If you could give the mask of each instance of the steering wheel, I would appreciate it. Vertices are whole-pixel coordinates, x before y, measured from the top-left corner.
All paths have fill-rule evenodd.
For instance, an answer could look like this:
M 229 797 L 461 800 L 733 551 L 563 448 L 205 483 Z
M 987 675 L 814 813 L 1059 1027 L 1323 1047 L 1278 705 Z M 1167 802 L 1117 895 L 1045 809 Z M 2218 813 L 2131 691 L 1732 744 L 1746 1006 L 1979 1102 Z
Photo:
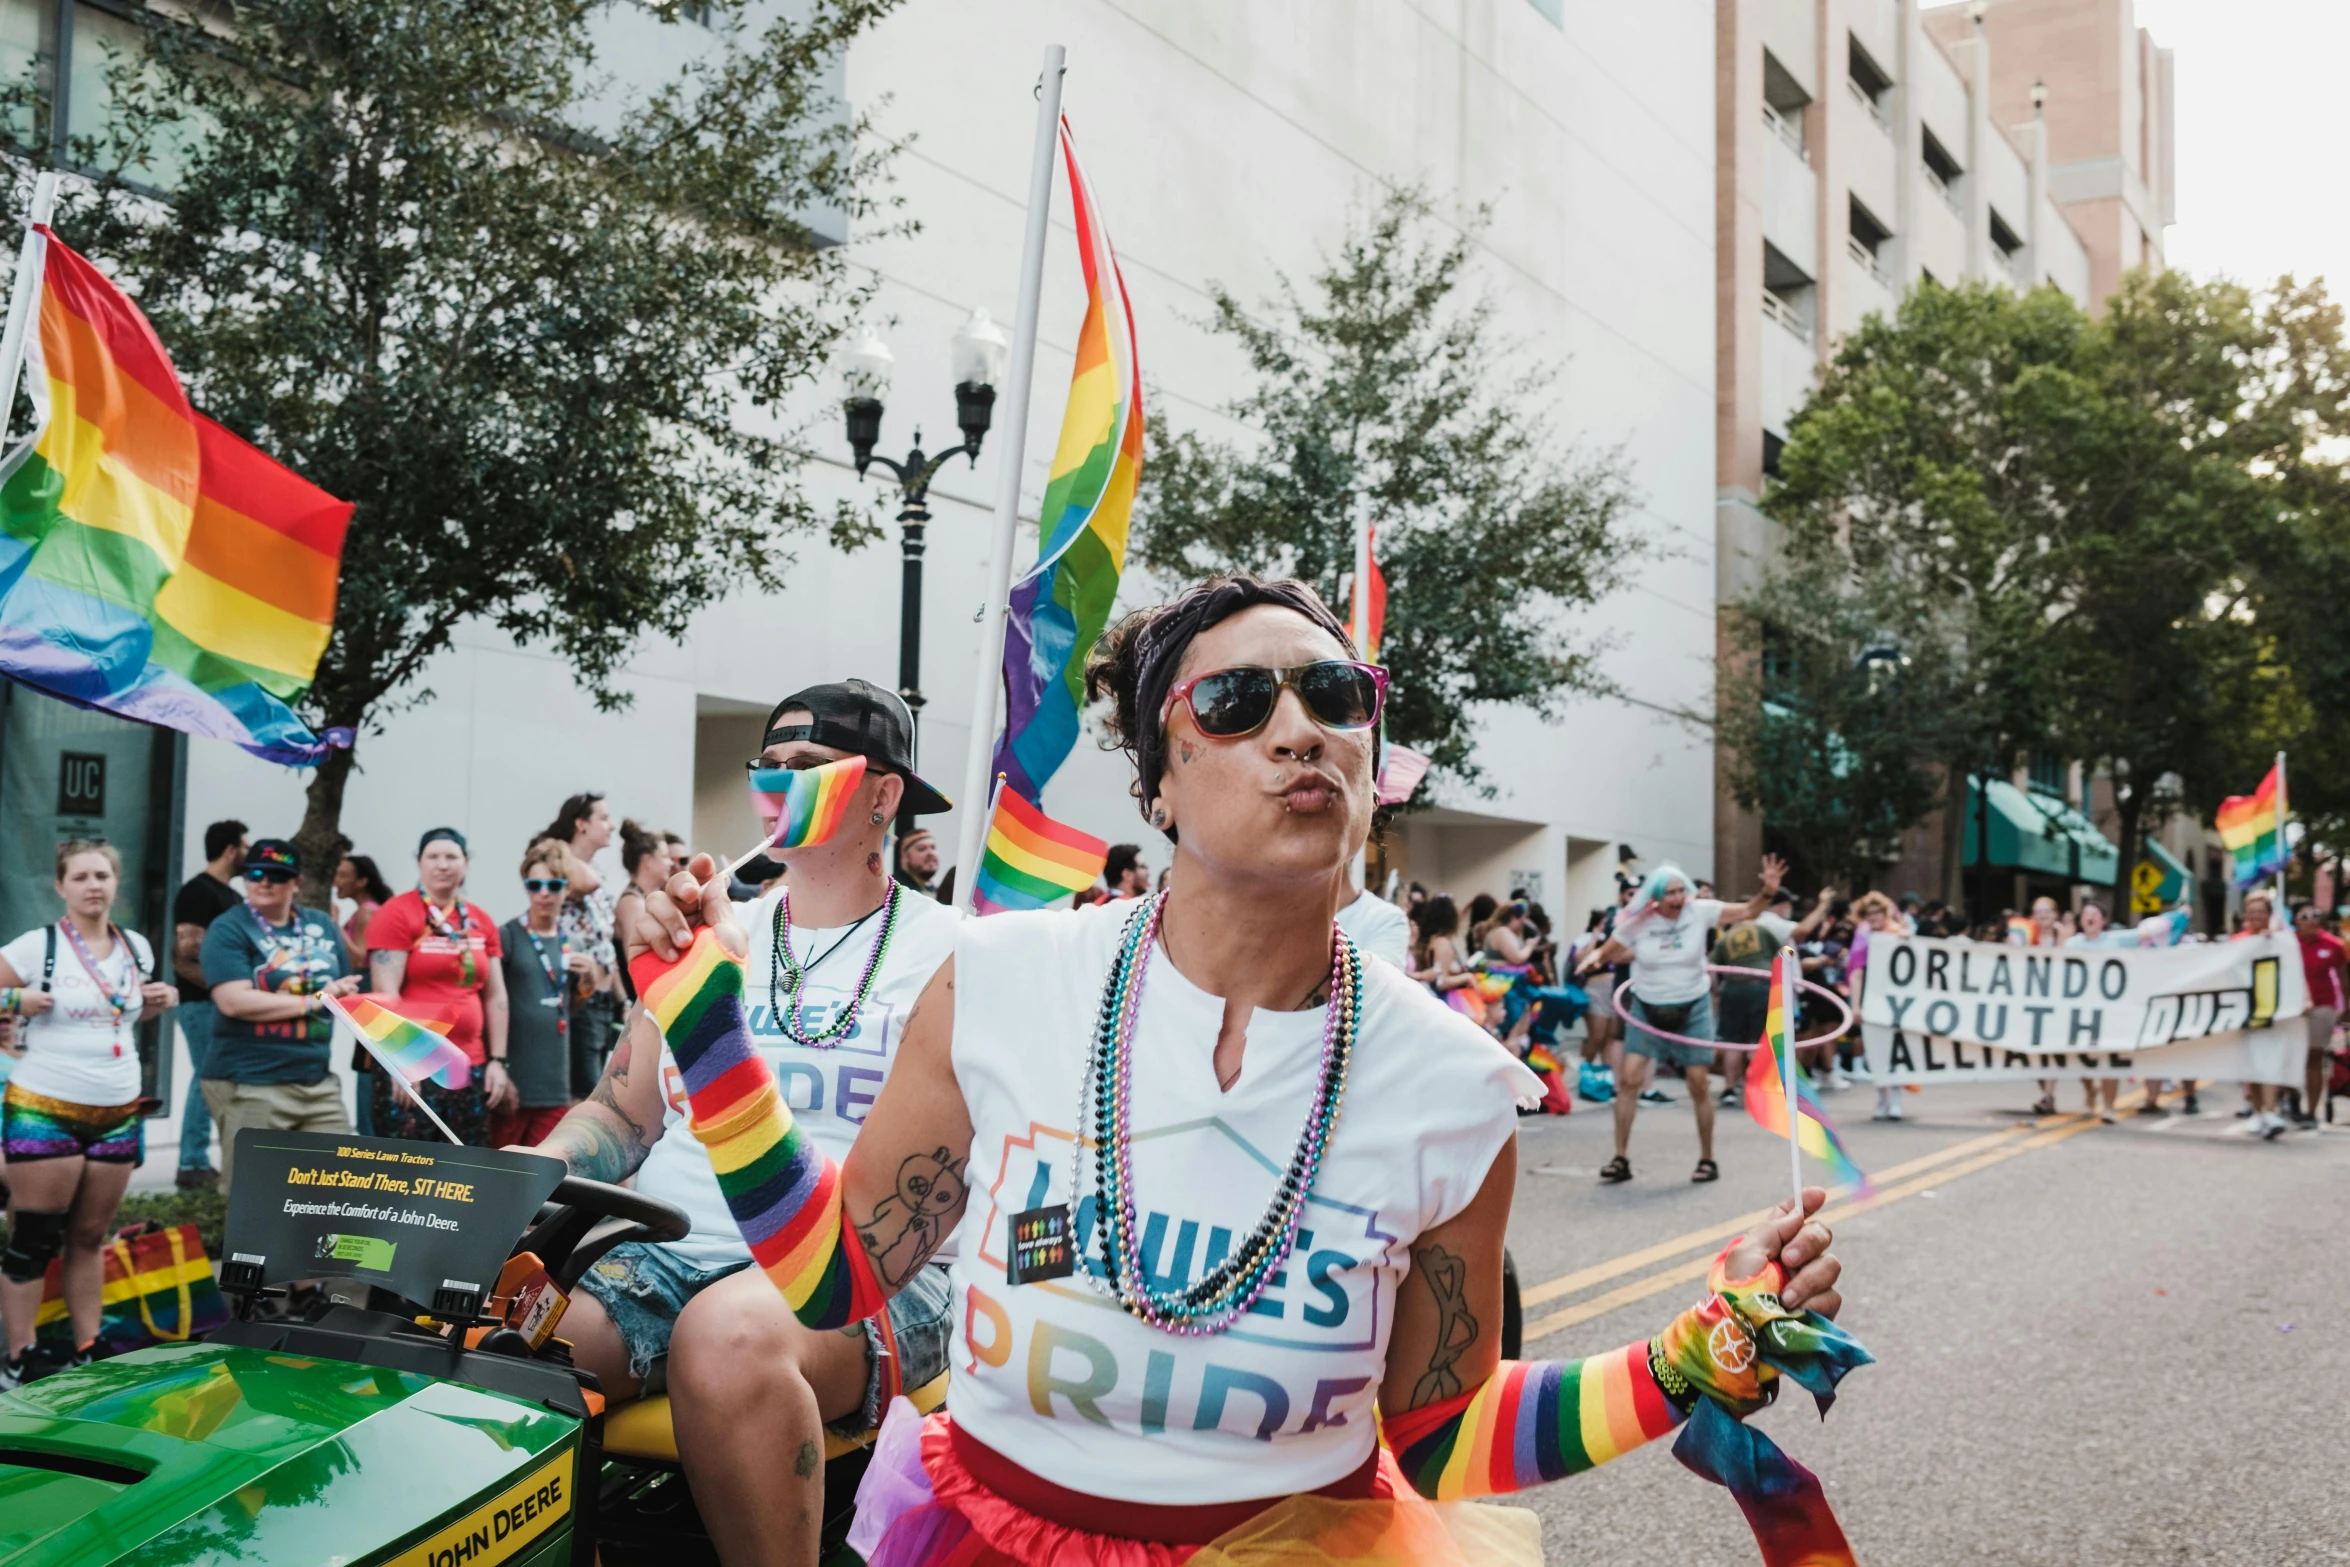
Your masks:
M 535 1252 L 555 1284 L 568 1294 L 591 1265 L 622 1242 L 660 1243 L 681 1239 L 691 1230 L 687 1214 L 673 1204 L 621 1186 L 569 1175 L 559 1183 L 531 1226 L 516 1243 L 512 1253 Z

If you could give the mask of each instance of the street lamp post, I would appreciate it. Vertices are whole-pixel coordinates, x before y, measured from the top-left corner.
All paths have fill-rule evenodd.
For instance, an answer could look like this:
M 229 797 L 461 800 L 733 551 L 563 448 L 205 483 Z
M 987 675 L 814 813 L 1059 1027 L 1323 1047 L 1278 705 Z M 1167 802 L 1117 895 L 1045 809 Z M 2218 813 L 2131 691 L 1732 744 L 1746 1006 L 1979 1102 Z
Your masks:
M 920 713 L 926 701 L 920 689 L 920 650 L 923 571 L 928 523 L 927 490 L 937 471 L 958 452 L 975 464 L 991 420 L 996 386 L 1008 354 L 1009 342 L 981 308 L 954 334 L 952 360 L 961 444 L 929 455 L 923 451 L 919 426 L 914 433 L 914 443 L 903 463 L 875 454 L 895 357 L 870 325 L 850 352 L 845 407 L 846 431 L 860 479 L 875 462 L 888 470 L 899 487 L 902 560 L 899 691 L 914 718 L 918 747 Z M 910 815 L 900 815 L 901 834 L 910 824 Z

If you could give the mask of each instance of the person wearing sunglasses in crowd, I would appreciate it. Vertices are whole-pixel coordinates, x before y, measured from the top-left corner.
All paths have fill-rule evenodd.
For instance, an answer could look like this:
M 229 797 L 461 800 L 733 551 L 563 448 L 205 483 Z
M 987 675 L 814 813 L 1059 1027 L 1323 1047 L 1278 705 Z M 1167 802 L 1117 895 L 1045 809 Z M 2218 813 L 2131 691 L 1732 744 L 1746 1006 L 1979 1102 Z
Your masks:
M 200 953 L 215 1012 L 203 1093 L 220 1128 L 223 1189 L 232 1185 L 235 1135 L 245 1129 L 345 1132 L 352 1130 L 339 1083 L 330 1070 L 332 1019 L 323 997 L 349 995 L 358 989 L 344 942 L 329 913 L 295 905 L 301 861 L 298 849 L 286 840 L 264 839 L 252 843 L 243 869 L 245 900 L 209 925 Z
M 422 834 L 417 853 L 418 886 L 387 901 L 367 929 L 369 988 L 386 1006 L 415 1021 L 448 1023 L 448 1039 L 464 1053 L 472 1069 L 464 1086 L 450 1089 L 432 1078 L 395 1086 L 392 1074 L 377 1068 L 369 1072 L 377 1136 L 440 1143 L 445 1135 L 418 1106 L 420 1099 L 463 1144 L 484 1145 L 491 1115 L 510 1112 L 519 1105 L 508 1055 L 509 1004 L 498 929 L 484 910 L 461 895 L 470 864 L 466 838 L 453 827 L 439 827 Z
M 1332 919 L 1368 827 L 1384 671 L 1356 660 L 1342 627 L 1305 584 L 1220 576 L 1107 632 L 1088 670 L 1088 694 L 1111 699 L 1110 732 L 1136 765 L 1135 797 L 1179 866 L 1169 890 L 1140 900 L 966 921 L 914 1014 L 891 1077 L 841 1170 L 805 1139 L 754 1048 L 735 988 L 747 942 L 709 859 L 699 857 L 628 937 L 651 948 L 639 977 L 692 1094 L 693 1128 L 728 1160 L 776 1159 L 774 1178 L 729 1193 L 744 1231 L 794 1243 L 768 1282 L 815 1328 L 878 1310 L 963 1223 L 953 1272 L 965 1334 L 948 1409 L 914 1430 L 910 1404 L 883 1431 L 851 1543 L 868 1560 L 896 1563 L 1174 1561 L 1239 1531 L 1253 1560 L 1327 1560 L 1337 1542 L 1382 1535 L 1383 1560 L 1540 1561 L 1532 1518 L 1460 1507 L 1453 1537 L 1419 1494 L 1468 1497 L 1557 1479 L 1667 1431 L 1710 1392 L 1745 1409 L 1719 1372 L 1756 1343 L 1739 1305 L 1718 1299 L 1658 1340 L 1580 1364 L 1500 1364 L 1503 1236 L 1514 1182 L 1516 1106 L 1541 1094 L 1527 1070 L 1395 967 L 1366 958 Z M 1837 1309 L 1826 1234 L 1790 1204 L 1727 1254 L 1737 1299 Z M 764 1542 L 764 1559 L 813 1560 L 813 1521 Z M 1489 1449 L 1500 1403 L 1543 1430 Z M 935 1177 L 917 1204 L 904 1176 L 910 1164 Z
M 613 1052 L 601 1083 L 536 1150 L 564 1158 L 573 1173 L 615 1183 L 633 1174 L 635 1189 L 678 1205 L 693 1222 L 687 1238 L 667 1245 L 621 1244 L 587 1273 L 563 1320 L 576 1357 L 614 1398 L 667 1390 L 681 1462 L 720 1555 L 731 1564 L 771 1559 L 779 1539 L 815 1541 L 826 1428 L 859 1435 L 876 1425 L 891 1387 L 918 1388 L 945 1371 L 952 1325 L 944 1268 L 911 1267 L 885 1322 L 842 1333 L 804 1327 L 755 1269 L 708 1155 L 689 1128 L 686 1089 L 692 1082 L 641 1012 Z M 959 915 L 891 877 L 883 856 L 890 825 L 900 814 L 935 815 L 950 805 L 912 769 L 912 714 L 895 692 L 856 679 L 799 690 L 774 708 L 751 777 L 863 757 L 867 767 L 836 833 L 824 844 L 768 851 L 790 875 L 742 911 L 756 937 L 746 977 L 758 1058 L 787 1084 L 803 1132 L 837 1159 L 846 1156 L 897 1062 L 912 1005 L 950 952 Z M 925 1227 L 959 1194 L 959 1169 L 912 1156 L 899 1168 L 900 1210 Z
M 558 926 L 575 862 L 565 841 L 546 837 L 530 846 L 520 870 L 527 911 L 499 928 L 499 943 L 509 1006 L 507 1059 L 517 1103 L 491 1115 L 488 1136 L 493 1146 L 536 1146 L 558 1125 L 569 1108 L 569 1040 L 574 980 L 593 960 L 572 945 Z
M 155 955 L 143 936 L 122 930 L 110 918 L 122 871 L 116 849 L 103 842 L 72 840 L 57 846 L 55 888 L 66 912 L 58 923 L 27 932 L 0 949 L 0 1010 L 25 1021 L 26 1054 L 0 1091 L 0 1135 L 9 1175 L 9 1234 L 0 1254 L 0 1317 L 5 1321 L 5 1359 L 0 1361 L 0 1392 L 17 1386 L 28 1374 L 48 1263 L 59 1257 L 73 1350 L 66 1363 L 85 1366 L 95 1357 L 101 1324 L 104 1248 L 132 1172 L 142 1158 L 141 1071 L 134 1030 L 140 1017 L 175 1006 L 178 992 L 155 977 Z

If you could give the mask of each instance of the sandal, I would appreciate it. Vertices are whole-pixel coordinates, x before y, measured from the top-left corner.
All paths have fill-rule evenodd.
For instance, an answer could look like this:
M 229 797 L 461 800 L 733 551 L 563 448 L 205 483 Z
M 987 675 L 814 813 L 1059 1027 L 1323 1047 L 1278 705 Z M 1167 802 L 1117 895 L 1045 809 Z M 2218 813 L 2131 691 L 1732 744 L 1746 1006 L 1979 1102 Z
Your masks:
M 1710 1158 L 1701 1158 L 1697 1163 L 1691 1178 L 1692 1183 L 1710 1182 L 1718 1179 L 1720 1174 L 1716 1161 Z
M 2031 1113 L 2036 1116 L 2052 1116 L 2058 1111 L 2053 1095 L 2044 1095 L 2033 1105 Z
M 1618 1154 L 1599 1171 L 1600 1182 L 1611 1184 L 1619 1183 L 1631 1179 L 1633 1173 L 1626 1156 Z

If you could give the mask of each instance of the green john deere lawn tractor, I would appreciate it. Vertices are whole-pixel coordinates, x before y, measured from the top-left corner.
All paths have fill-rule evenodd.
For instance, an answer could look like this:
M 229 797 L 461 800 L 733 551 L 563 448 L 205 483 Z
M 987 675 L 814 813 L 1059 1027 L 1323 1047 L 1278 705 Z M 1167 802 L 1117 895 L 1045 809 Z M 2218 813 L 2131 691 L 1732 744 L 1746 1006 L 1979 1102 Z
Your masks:
M 559 1336 L 560 1306 L 588 1267 L 620 1241 L 677 1239 L 688 1227 L 679 1209 L 622 1188 L 565 1177 L 559 1162 L 535 1157 L 353 1137 L 247 1132 L 239 1140 L 223 1277 L 238 1316 L 200 1342 L 153 1347 L 34 1381 L 0 1399 L 0 1564 L 11 1567 L 161 1566 L 224 1562 L 380 1564 L 384 1567 L 543 1567 L 715 1560 L 675 1461 L 664 1400 L 624 1405 L 627 1440 L 608 1449 L 602 1394 Z M 312 1277 L 365 1282 L 371 1308 L 323 1300 L 300 1320 L 268 1316 L 285 1283 Z M 844 1534 L 864 1452 L 837 1442 L 827 1472 L 828 1546 Z

